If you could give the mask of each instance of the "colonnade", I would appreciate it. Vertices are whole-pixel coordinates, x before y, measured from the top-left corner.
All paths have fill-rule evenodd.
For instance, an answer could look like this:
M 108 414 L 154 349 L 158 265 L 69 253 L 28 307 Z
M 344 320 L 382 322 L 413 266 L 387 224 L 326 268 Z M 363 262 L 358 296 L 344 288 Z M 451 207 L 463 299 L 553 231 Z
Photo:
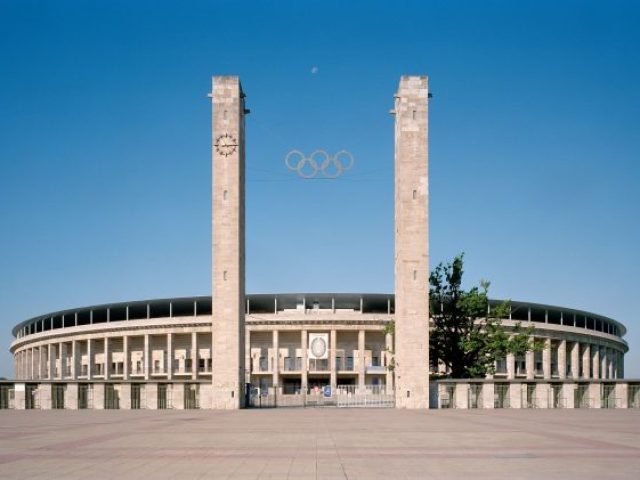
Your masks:
M 261 385 L 282 393 L 284 383 L 288 381 L 299 382 L 299 389 L 305 391 L 314 383 L 313 379 L 324 377 L 322 383 L 330 385 L 334 389 L 345 382 L 347 377 L 350 381 L 355 377 L 354 388 L 365 389 L 372 375 L 388 388 L 393 388 L 393 370 L 388 366 L 392 363 L 393 335 L 378 327 L 374 329 L 362 327 L 355 329 L 275 329 L 271 327 L 267 329 L 247 330 L 245 338 L 245 362 L 250 374 L 248 381 L 257 386 Z M 309 358 L 308 349 L 309 333 L 325 333 L 328 338 L 328 354 L 326 360 L 315 361 Z M 348 334 L 352 339 L 344 339 Z
M 512 354 L 507 354 L 506 361 L 506 379 L 524 378 L 529 379 L 540 378 L 547 379 L 556 378 L 561 379 L 574 378 L 597 379 L 615 379 L 624 377 L 624 354 L 622 350 L 607 345 L 562 339 L 552 339 L 548 337 L 541 339 L 531 339 L 544 342 L 544 346 L 541 354 L 531 351 L 527 352 L 524 357 L 524 369 L 520 368 L 523 362 Z
M 188 333 L 174 333 L 110 336 L 97 335 L 93 338 L 63 340 L 55 342 L 43 342 L 37 345 L 24 347 L 15 352 L 15 378 L 22 380 L 105 380 L 116 379 L 127 380 L 159 378 L 170 380 L 175 376 L 181 379 L 196 379 L 202 375 L 211 375 L 211 334 L 193 331 Z
M 46 379 L 50 380 L 135 379 L 165 378 L 194 379 L 212 374 L 210 327 L 201 326 L 172 332 L 116 335 L 94 334 L 89 338 L 68 336 L 57 341 L 42 341 L 20 347 L 15 353 L 15 378 L 25 380 Z M 307 388 L 310 375 L 327 374 L 329 383 L 335 388 L 347 374 L 356 375 L 358 388 L 362 388 L 366 383 L 366 375 L 370 367 L 381 366 L 388 386 L 393 385 L 393 373 L 389 366 L 392 361 L 393 337 L 391 333 L 383 333 L 382 327 L 317 328 L 319 329 L 269 326 L 248 327 L 245 336 L 245 350 L 248 382 L 261 378 L 270 378 L 269 387 L 282 386 L 283 373 L 290 379 L 296 371 L 300 374 L 301 388 Z M 520 359 L 509 353 L 503 363 L 499 363 L 494 377 L 510 379 L 624 379 L 624 351 L 610 342 L 584 342 L 574 336 L 566 338 L 537 337 L 544 345 L 542 352 L 528 352 Z M 329 335 L 329 357 L 322 367 L 308 359 L 308 334 L 322 332 Z M 379 335 L 377 348 L 379 361 L 373 362 L 368 344 L 371 332 Z M 340 347 L 345 335 L 355 336 L 348 356 Z M 260 364 L 261 359 L 268 359 L 266 368 Z

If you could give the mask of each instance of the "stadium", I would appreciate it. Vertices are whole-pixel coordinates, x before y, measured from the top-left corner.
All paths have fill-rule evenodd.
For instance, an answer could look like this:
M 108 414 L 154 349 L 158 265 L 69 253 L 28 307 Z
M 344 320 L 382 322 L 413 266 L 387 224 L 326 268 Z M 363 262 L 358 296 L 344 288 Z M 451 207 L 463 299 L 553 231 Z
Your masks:
M 0 382 L 0 407 L 22 409 L 40 408 L 151 409 L 235 409 L 244 407 L 311 406 L 425 408 L 511 408 L 640 407 L 640 382 L 624 381 L 625 327 L 620 322 L 597 314 L 574 309 L 523 302 L 511 302 L 508 316 L 501 321 L 509 329 L 518 323 L 534 327 L 534 338 L 545 344 L 543 350 L 515 358 L 512 354 L 498 361 L 490 378 L 449 380 L 441 364 L 429 361 L 428 170 L 427 116 L 429 95 L 426 76 L 403 76 L 394 99 L 395 142 L 395 293 L 245 294 L 244 208 L 245 98 L 238 77 L 214 77 L 212 89 L 212 256 L 212 296 L 139 301 L 99 305 L 48 313 L 22 322 L 13 329 L 11 351 L 15 359 L 15 380 Z M 286 164 L 308 179 L 321 172 L 327 177 L 331 161 L 340 170 L 338 156 L 325 155 L 320 162 L 297 151 L 296 164 Z
M 212 306 L 210 297 L 193 297 L 108 304 L 49 313 L 22 322 L 12 330 L 16 338 L 11 347 L 15 360 L 15 379 L 26 383 L 28 403 L 35 408 L 40 404 L 42 391 L 50 389 L 52 407 L 83 408 L 197 408 L 211 403 L 212 353 Z M 258 406 L 317 404 L 345 404 L 368 394 L 369 402 L 392 402 L 393 376 L 390 360 L 394 345 L 393 334 L 385 327 L 394 319 L 395 303 L 393 294 L 260 294 L 246 296 L 245 357 L 248 403 Z M 535 325 L 535 338 L 544 341 L 545 349 L 521 358 L 508 357 L 496 365 L 495 380 L 562 384 L 595 380 L 613 381 L 623 377 L 624 355 L 628 348 L 623 338 L 625 327 L 615 320 L 584 311 L 522 302 L 511 302 L 511 315 L 501 321 L 507 328 L 518 322 Z M 436 379 L 440 372 L 436 364 L 425 375 Z

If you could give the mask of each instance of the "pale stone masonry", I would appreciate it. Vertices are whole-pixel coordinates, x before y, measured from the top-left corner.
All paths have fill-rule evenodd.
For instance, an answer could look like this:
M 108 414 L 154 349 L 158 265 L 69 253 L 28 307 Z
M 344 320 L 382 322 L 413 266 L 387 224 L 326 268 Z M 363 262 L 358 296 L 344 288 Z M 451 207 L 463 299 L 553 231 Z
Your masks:
M 429 287 L 428 242 L 428 92 L 427 76 L 402 76 L 395 100 L 395 311 L 396 408 L 428 408 L 429 401 L 428 375 L 424 373 L 429 371 L 429 319 L 428 296 Z
M 213 268 L 212 273 L 213 351 L 213 409 L 236 409 L 244 406 L 245 359 L 245 206 L 245 135 L 244 128 L 245 106 L 244 97 L 239 78 L 235 76 L 221 76 L 212 78 L 212 165 L 213 177 L 212 208 Z
M 244 96 L 238 77 L 213 77 L 212 102 L 213 244 L 212 297 L 189 297 L 106 304 L 49 313 L 23 321 L 13 329 L 12 343 L 16 380 L 0 382 L 0 409 L 64 408 L 123 409 L 236 409 L 245 406 L 294 406 L 326 404 L 341 406 L 392 406 L 410 408 L 640 408 L 640 380 L 623 380 L 626 327 L 614 319 L 575 309 L 513 301 L 503 325 L 510 330 L 521 322 L 534 327 L 531 339 L 544 343 L 543 351 L 499 359 L 491 379 L 456 381 L 440 379 L 447 372 L 440 363 L 429 366 L 428 243 L 428 88 L 427 77 L 402 77 L 395 101 L 395 294 L 340 293 L 245 294 L 244 163 L 245 159 Z M 313 338 L 326 338 L 325 355 L 308 351 Z M 395 335 L 387 328 L 395 320 Z

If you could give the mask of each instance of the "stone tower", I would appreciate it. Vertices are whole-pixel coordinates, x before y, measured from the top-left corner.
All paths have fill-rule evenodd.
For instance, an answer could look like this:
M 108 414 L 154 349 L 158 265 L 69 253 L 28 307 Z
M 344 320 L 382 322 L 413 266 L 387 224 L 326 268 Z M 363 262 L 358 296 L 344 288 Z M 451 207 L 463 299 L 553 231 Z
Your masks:
M 213 241 L 212 300 L 212 364 L 213 409 L 236 409 L 244 406 L 245 357 L 245 206 L 245 153 L 244 118 L 246 113 L 242 89 L 238 76 L 219 76 L 212 79 L 212 165 L 213 178 L 212 199 L 212 237 Z
M 395 352 L 396 408 L 429 408 L 429 329 L 428 278 L 429 274 L 428 255 L 428 81 L 426 76 L 402 76 L 395 99 L 395 218 Z

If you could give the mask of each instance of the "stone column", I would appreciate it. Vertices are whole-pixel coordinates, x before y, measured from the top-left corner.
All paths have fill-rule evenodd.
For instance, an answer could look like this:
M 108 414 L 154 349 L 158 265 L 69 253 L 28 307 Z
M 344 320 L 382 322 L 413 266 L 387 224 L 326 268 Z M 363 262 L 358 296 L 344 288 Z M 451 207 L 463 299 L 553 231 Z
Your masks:
M 629 408 L 628 401 L 629 400 L 628 395 L 628 383 L 619 382 L 615 386 L 615 396 L 617 400 L 616 404 L 616 408 Z
M 582 362 L 583 378 L 587 379 L 591 378 L 591 361 L 590 344 L 583 344 Z
M 94 363 L 93 340 L 88 338 L 87 343 L 87 369 L 88 371 L 87 375 L 87 379 L 90 380 L 93 378 Z
M 52 383 L 41 383 L 38 387 L 38 391 L 37 395 L 39 396 L 40 402 L 40 409 L 44 410 L 48 410 L 52 409 Z
M 43 347 L 41 344 L 38 348 L 38 379 L 43 379 L 44 373 L 44 362 Z
M 455 399 L 455 408 L 460 409 L 469 409 L 469 392 L 470 384 L 465 382 L 466 383 L 455 383 L 455 391 L 454 395 Z
M 386 364 L 387 368 L 386 373 L 386 382 L 387 394 L 391 394 L 394 390 L 394 370 L 391 366 L 392 361 L 394 358 L 393 353 L 393 336 L 390 332 L 385 335 L 385 343 L 387 360 Z
M 167 357 L 168 355 L 167 364 L 167 372 L 168 380 L 172 380 L 173 376 L 173 361 L 174 357 L 173 348 L 173 335 L 170 331 L 166 336 L 167 350 Z
M 198 365 L 199 359 L 197 341 L 197 332 L 192 332 L 191 338 L 192 342 L 191 341 L 192 347 L 191 345 L 192 357 L 192 379 L 195 380 L 197 379 L 198 371 Z
M 120 390 L 119 409 L 131 410 L 131 383 L 124 383 L 120 385 Z M 142 398 L 141 401 L 142 403 Z
M 105 382 L 98 382 L 93 385 L 93 409 L 100 410 L 104 410 L 105 390 Z
M 103 354 L 104 362 L 104 378 L 105 380 L 109 380 L 110 376 L 110 363 L 111 363 L 110 359 L 111 357 L 110 352 L 109 337 L 105 336 L 104 341 L 104 356 Z
M 534 351 L 531 350 L 526 352 L 525 357 L 526 378 L 529 380 L 534 379 L 535 375 L 535 356 Z M 535 338 L 531 337 L 531 341 L 533 342 Z
M 143 407 L 152 410 L 158 409 L 158 388 L 156 383 L 149 383 L 145 385 L 144 393 L 141 399 L 141 403 Z M 169 398 L 167 400 L 169 403 Z
M 72 340 L 72 350 L 71 373 L 71 377 L 73 380 L 77 380 L 79 375 L 78 368 L 79 361 L 78 340 Z M 77 393 L 77 386 L 76 391 Z M 76 401 L 77 403 L 77 398 Z
M 26 405 L 25 404 L 26 400 L 25 395 L 26 397 L 26 389 L 24 383 L 15 383 L 14 386 L 14 410 L 24 410 Z
M 273 354 L 272 365 L 272 384 L 275 392 L 280 394 L 279 369 L 279 333 L 276 328 L 272 333 L 272 350 Z
M 601 378 L 600 375 L 599 371 L 600 363 L 600 359 L 599 346 L 597 345 L 593 345 L 592 350 L 593 348 L 592 363 L 592 377 L 593 379 L 597 379 Z
M 613 349 L 608 348 L 607 350 L 607 354 L 608 378 L 610 379 L 614 379 L 615 377 L 614 372 L 615 354 Z
M 607 348 L 603 346 L 599 346 L 600 358 L 600 378 L 605 379 L 607 378 L 608 370 L 607 359 Z
M 493 382 L 488 382 L 483 385 L 482 390 L 482 399 L 480 400 L 482 403 L 482 408 L 487 409 L 495 409 L 495 401 L 494 397 L 495 391 L 495 386 Z
M 522 384 L 513 382 L 509 386 L 509 408 L 516 409 L 522 409 Z
M 515 355 L 512 353 L 507 353 L 506 358 L 507 375 L 507 379 L 511 380 L 515 379 Z
M 59 342 L 60 360 L 60 377 L 61 379 L 65 379 L 67 377 L 66 373 L 67 357 L 67 350 L 66 343 Z
M 601 382 L 591 382 L 588 386 L 588 392 L 590 400 L 590 408 L 601 408 L 602 404 L 601 399 Z
M 546 338 L 544 342 L 543 359 L 543 377 L 547 380 L 551 378 L 551 338 Z
M 366 391 L 365 380 L 365 368 L 366 370 L 365 361 L 365 331 L 362 327 L 358 332 L 358 390 L 362 392 Z
M 308 334 L 307 330 L 301 330 L 301 339 L 302 361 L 301 384 L 301 389 L 305 394 L 308 390 Z
M 550 383 L 538 383 L 536 386 L 536 390 L 535 394 L 536 398 L 536 407 L 545 409 L 550 408 L 549 400 L 550 394 Z
M 571 350 L 571 378 L 575 379 L 579 378 L 580 368 L 580 359 L 579 352 L 580 346 L 579 342 L 573 342 Z
M 64 408 L 71 410 L 78 410 L 78 383 L 67 383 L 66 388 L 64 399 Z
M 559 379 L 567 379 L 567 345 L 566 340 L 562 339 L 559 343 L 558 348 L 557 360 L 558 364 L 558 373 Z
M 145 380 L 149 379 L 150 370 L 149 366 L 150 362 L 150 351 L 149 344 L 150 340 L 149 338 L 149 334 L 144 334 L 144 347 L 143 360 L 144 376 Z
M 429 408 L 429 318 L 428 217 L 428 80 L 426 76 L 403 76 L 400 81 L 393 112 L 395 116 L 395 287 L 396 383 L 396 408 L 424 409 Z
M 575 393 L 576 385 L 575 383 L 562 383 L 562 392 L 561 394 L 564 399 L 564 408 L 572 409 L 575 408 L 574 401 L 574 397 Z
M 329 360 L 330 364 L 330 382 L 332 395 L 334 395 L 337 387 L 337 382 L 336 359 L 337 337 L 337 333 L 335 329 L 332 329 L 330 333 L 330 356 Z
M 129 341 L 129 336 L 125 335 L 123 337 L 123 380 L 127 381 L 130 377 L 129 364 L 130 364 Z
M 51 380 L 54 379 L 55 373 L 55 351 L 54 347 L 50 342 L 47 346 L 48 358 L 48 376 L 47 378 Z

